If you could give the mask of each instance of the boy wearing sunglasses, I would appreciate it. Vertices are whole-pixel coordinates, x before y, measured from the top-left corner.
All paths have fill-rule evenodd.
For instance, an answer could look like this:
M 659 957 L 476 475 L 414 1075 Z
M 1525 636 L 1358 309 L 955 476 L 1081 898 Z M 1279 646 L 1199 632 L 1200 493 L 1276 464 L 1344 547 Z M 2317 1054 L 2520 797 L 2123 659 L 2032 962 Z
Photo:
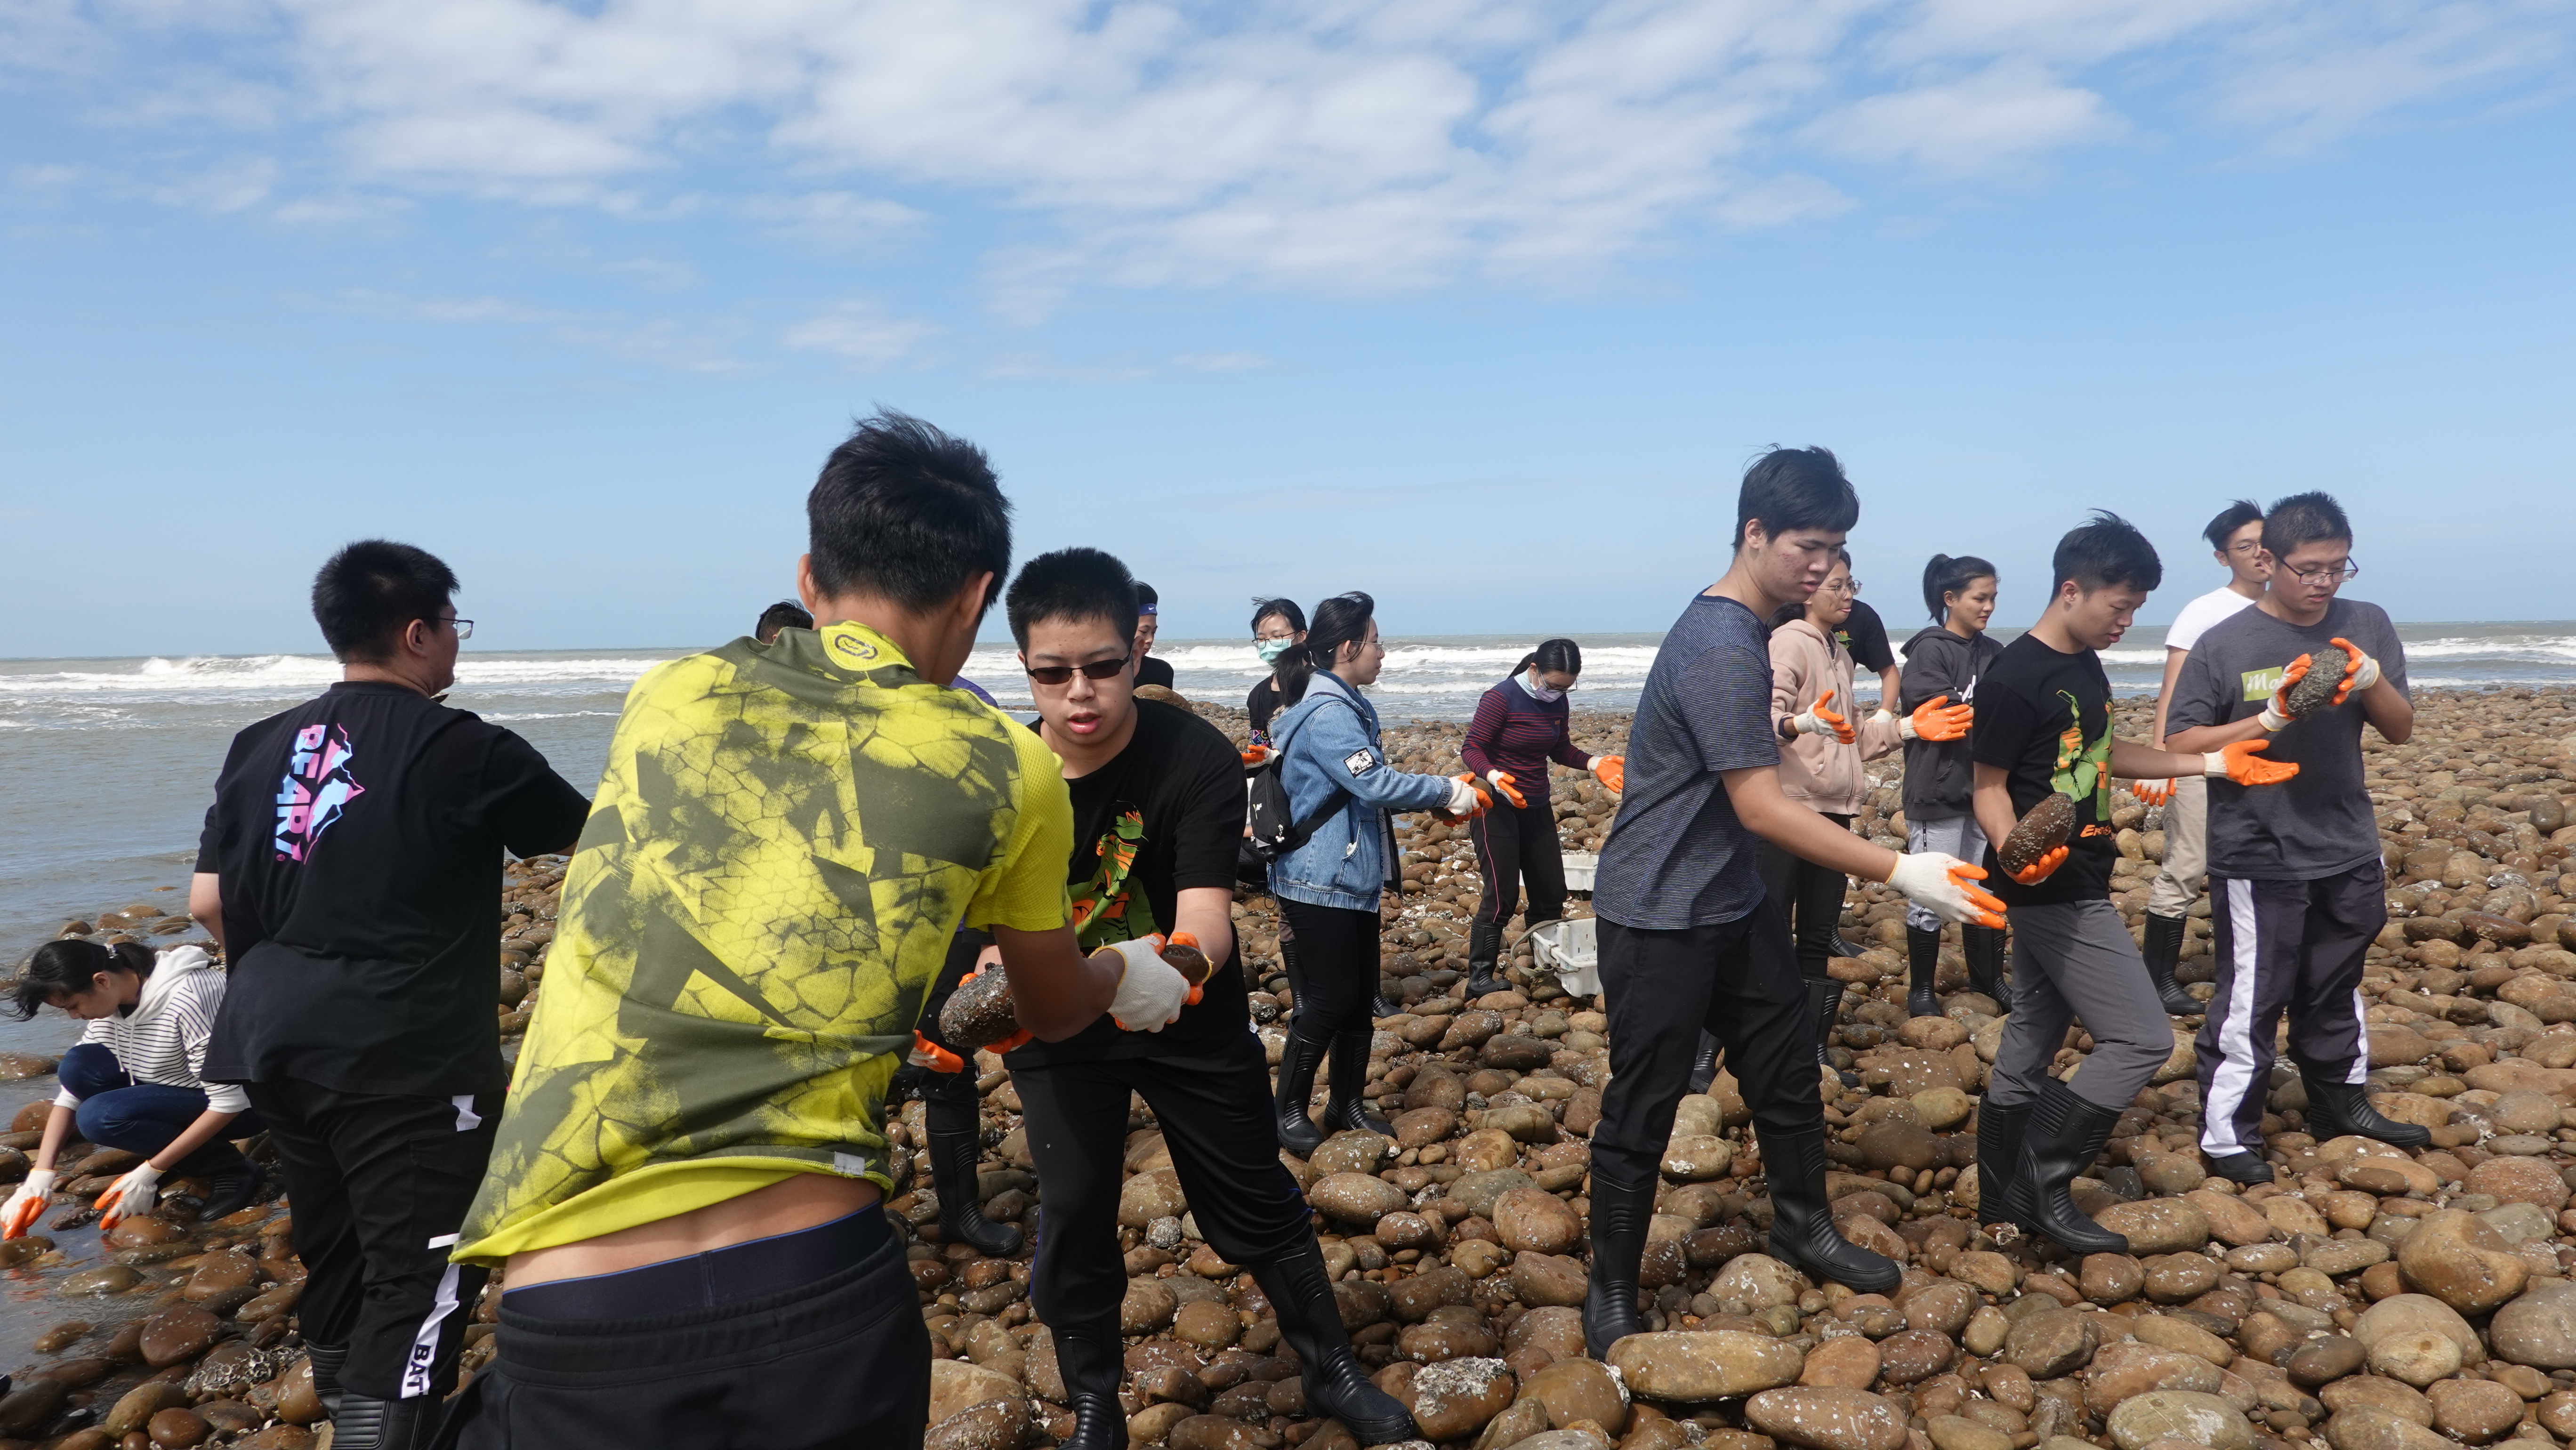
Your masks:
M 2262 548 L 2274 562 L 2260 599 L 2203 634 L 2185 662 L 2167 713 L 2168 744 L 2175 751 L 2204 752 L 2243 740 L 2269 740 L 2268 758 L 2299 765 L 2299 775 L 2277 788 L 2252 790 L 2214 779 L 2209 785 L 2206 838 L 2217 978 L 2197 1044 L 2203 1115 L 2202 1150 L 2216 1171 L 2242 1184 L 2272 1182 L 2260 1135 L 2278 1020 L 2289 1012 L 2289 1050 L 2306 1086 L 2308 1130 L 2320 1141 L 2352 1133 L 2407 1147 L 2430 1141 L 2427 1130 L 2380 1116 L 2367 1102 L 2368 1036 L 2356 994 L 2367 948 L 2386 921 L 2385 874 L 2377 825 L 2363 770 L 2360 733 L 2366 722 L 2394 745 L 2410 738 L 2413 718 L 2401 641 L 2383 609 L 2338 594 L 2354 573 L 2350 523 L 2333 497 L 2313 491 L 2277 501 L 2262 520 Z M 2329 648 L 2342 652 L 2341 678 L 2328 702 L 2293 720 L 2288 691 Z

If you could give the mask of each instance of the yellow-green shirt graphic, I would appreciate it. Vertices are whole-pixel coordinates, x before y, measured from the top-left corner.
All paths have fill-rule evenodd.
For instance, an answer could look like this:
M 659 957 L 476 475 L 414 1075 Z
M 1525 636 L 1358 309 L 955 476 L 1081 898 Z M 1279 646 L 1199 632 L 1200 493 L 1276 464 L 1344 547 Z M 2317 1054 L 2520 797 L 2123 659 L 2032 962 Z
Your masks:
M 768 647 L 747 639 L 655 668 L 629 692 L 587 826 L 563 884 L 557 934 L 488 1170 L 455 1257 L 484 1262 L 670 1217 L 809 1171 L 865 1177 L 890 1190 L 880 1116 L 884 1091 L 960 922 L 1045 931 L 1064 925 L 1072 819 L 1058 761 L 1037 736 L 968 694 L 926 682 L 888 639 L 854 622 L 784 632 Z
M 2080 704 L 2072 694 L 2061 690 L 2056 696 L 2068 705 L 2070 724 L 2060 735 L 2051 787 L 2080 805 L 2088 794 L 2094 797 L 2094 820 L 2107 821 L 2111 817 L 2111 778 L 2110 759 L 2113 740 L 2107 704 L 2098 731 L 2087 738 Z

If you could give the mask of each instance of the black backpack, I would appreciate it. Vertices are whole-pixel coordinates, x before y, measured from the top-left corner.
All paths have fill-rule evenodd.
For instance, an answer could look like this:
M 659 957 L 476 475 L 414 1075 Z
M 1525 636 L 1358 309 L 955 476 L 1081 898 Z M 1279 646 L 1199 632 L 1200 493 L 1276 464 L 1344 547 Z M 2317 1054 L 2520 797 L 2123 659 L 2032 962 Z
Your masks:
M 1340 811 L 1348 792 L 1337 787 L 1308 818 L 1292 819 L 1292 804 L 1282 773 L 1290 739 L 1283 734 L 1269 759 L 1250 780 L 1247 802 L 1247 823 L 1250 830 L 1245 849 L 1263 865 L 1272 863 L 1304 844 L 1321 824 Z

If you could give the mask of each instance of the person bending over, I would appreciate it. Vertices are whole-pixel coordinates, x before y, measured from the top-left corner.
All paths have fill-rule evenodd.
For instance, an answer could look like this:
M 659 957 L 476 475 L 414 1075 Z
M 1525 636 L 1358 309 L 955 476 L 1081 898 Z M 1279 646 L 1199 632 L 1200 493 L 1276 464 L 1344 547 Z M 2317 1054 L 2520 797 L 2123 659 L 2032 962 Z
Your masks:
M 1973 706 L 1979 678 L 2003 648 L 1986 633 L 1999 594 L 1995 567 L 1980 557 L 1937 554 L 1927 564 L 1922 585 L 1925 604 L 1935 624 L 1908 639 L 1899 701 L 1909 714 L 1928 705 Z M 1965 737 L 1931 739 L 1918 736 L 1905 744 L 1901 799 L 1910 850 L 1940 852 L 1971 861 L 1983 861 L 1987 843 L 1973 812 L 1973 765 Z M 1943 1010 L 1935 989 L 1943 922 L 1926 907 L 1909 906 L 1906 916 L 1909 975 L 1908 1011 L 1910 1016 L 1939 1016 Z M 2004 979 L 2005 932 L 1970 921 L 1959 928 L 1971 987 L 2009 1010 Z
M 1077 1426 L 1065 1450 L 1106 1450 L 1125 1443 L 1120 1306 L 1128 1284 L 1118 1238 L 1122 1158 L 1131 1099 L 1141 1096 L 1165 1138 L 1194 1220 L 1217 1255 L 1252 1272 L 1302 1370 L 1308 1413 L 1340 1419 L 1366 1444 L 1410 1439 L 1416 1430 L 1401 1404 L 1375 1387 L 1351 1352 L 1300 1189 L 1277 1155 L 1266 1057 L 1250 1026 L 1244 976 L 1233 959 L 1232 886 L 1246 808 L 1238 753 L 1216 727 L 1173 705 L 1136 698 L 1128 620 L 1134 616 L 1133 580 L 1117 558 L 1081 547 L 1032 559 L 1010 587 L 1006 607 L 1039 713 L 1038 734 L 1061 761 L 1076 821 L 1067 874 L 1077 932 L 1085 948 L 1186 933 L 1217 966 L 1200 996 L 1170 1027 L 1131 1033 L 1104 1019 L 1063 1042 L 1029 1042 L 1006 1053 L 1044 1201 L 1029 1299 L 1050 1329 Z
M 819 623 L 765 648 L 745 640 L 658 666 L 634 685 L 613 736 L 597 802 L 566 875 L 546 988 L 527 1034 L 494 1155 L 455 1252 L 461 1263 L 507 1263 L 495 1357 L 459 1398 L 457 1443 L 468 1450 L 530 1445 L 919 1446 L 925 1433 L 930 1352 L 904 1256 L 879 1202 L 890 1186 L 883 1097 L 961 922 L 993 932 L 1021 1028 L 1046 1041 L 1074 1036 L 1108 1012 L 1132 1028 L 1160 1027 L 1178 1014 L 1189 984 L 1142 941 L 1086 959 L 1067 920 L 1063 867 L 1072 839 L 1071 811 L 1056 760 L 1037 736 L 950 684 L 1010 563 L 1009 507 L 981 450 L 914 418 L 882 412 L 832 452 L 807 500 L 810 552 L 797 563 L 799 593 Z
M 465 1321 L 487 1275 L 447 1256 L 486 1162 L 506 1078 L 494 1007 L 503 859 L 569 850 L 588 805 L 521 737 L 441 703 L 472 622 L 455 617 L 455 575 L 435 557 L 408 545 L 370 540 L 350 545 L 322 566 L 313 588 L 313 611 L 344 678 L 316 700 L 248 727 L 234 738 L 207 814 L 190 904 L 232 963 L 201 1074 L 210 1083 L 244 1083 L 279 1155 L 307 1279 L 299 1306 L 316 1384 L 342 1450 L 424 1444 L 454 1375 Z
M 1548 763 L 1590 772 L 1615 792 L 1622 782 L 1624 761 L 1616 755 L 1594 756 L 1575 747 L 1570 740 L 1567 695 L 1583 669 L 1580 647 L 1568 638 L 1547 639 L 1517 664 L 1511 676 L 1483 693 L 1462 741 L 1462 757 L 1469 771 L 1492 786 L 1495 806 L 1470 826 L 1484 889 L 1471 924 L 1467 994 L 1471 998 L 1509 989 L 1495 971 L 1505 926 L 1519 908 L 1523 882 L 1527 883 L 1529 925 L 1561 917 L 1566 893 L 1562 852 L 1551 805 Z
M 1774 449 L 1749 466 L 1739 491 L 1730 565 L 1722 578 L 1692 598 L 1660 646 L 1635 714 L 1627 754 L 1625 802 L 1602 853 L 1595 898 L 1613 1072 L 1593 1139 L 1590 1284 L 1583 1314 L 1588 1349 L 1598 1357 L 1640 1324 L 1637 1281 L 1661 1160 L 1702 1029 L 1718 1036 L 1755 1119 L 1774 1214 L 1770 1252 L 1804 1272 L 1870 1293 L 1894 1288 L 1900 1272 L 1889 1260 L 1845 1241 L 1831 1224 L 1809 995 L 1799 978 L 1781 914 L 1766 908 L 1757 852 L 1765 840 L 1832 871 L 1883 882 L 1953 920 L 2000 908 L 1968 882 L 1980 869 L 1943 855 L 1900 855 L 1864 841 L 1782 794 L 1771 712 L 1773 684 L 1765 621 L 1784 605 L 1804 603 L 1828 577 L 1859 508 L 1854 490 L 1827 449 Z
M 2101 1228 L 2074 1206 L 2067 1185 L 2098 1156 L 2120 1114 L 2174 1051 L 2172 1029 L 2109 891 L 2110 864 L 2118 854 L 2110 819 L 2113 778 L 2159 779 L 2196 771 L 2255 785 L 2289 778 L 2298 767 L 2253 758 L 2260 743 L 2232 746 L 2220 754 L 2182 756 L 2112 737 L 2112 691 L 2098 653 L 2116 643 L 2162 575 L 2153 546 L 2127 522 L 2104 512 L 2063 537 L 2054 552 L 2054 589 L 2040 620 L 2003 650 L 1980 680 L 1969 744 L 1975 767 L 1974 803 L 1981 830 L 1990 842 L 2009 844 L 2018 823 L 2045 803 L 2070 821 L 2064 840 L 2015 870 L 1990 846 L 1989 857 L 2016 939 L 2014 1000 L 1978 1117 L 1979 1216 L 1988 1224 L 2009 1220 L 2076 1253 L 2127 1253 L 2127 1238 Z M 2049 1074 L 2069 1027 L 2079 1017 L 2096 1044 L 2071 1083 Z
M 2288 1011 L 2288 1051 L 2306 1086 L 2308 1128 L 2319 1140 L 2355 1134 L 2406 1147 L 2430 1141 L 2427 1129 L 2385 1118 L 2368 1102 L 2369 1043 L 2356 994 L 2368 946 L 2387 920 L 2384 862 L 2360 747 L 2365 723 L 2393 745 L 2409 740 L 2414 720 L 2402 645 L 2384 610 L 2338 593 L 2353 574 L 2351 523 L 2331 496 L 2305 492 L 2276 502 L 2262 521 L 2262 545 L 2272 564 L 2262 599 L 2204 632 L 2185 663 L 2166 722 L 2178 749 L 2219 749 L 2266 741 L 2301 773 L 2282 790 L 2255 792 L 2215 783 L 2208 794 L 2207 837 L 2217 976 L 2198 1040 L 2203 1109 L 2202 1150 L 2216 1171 L 2240 1183 L 2271 1182 L 2260 1133 L 2277 1024 Z M 2341 652 L 2341 672 L 2327 701 L 2293 719 L 2287 693 L 2331 651 Z
M 231 1142 L 266 1130 L 239 1085 L 205 1082 L 203 1071 L 212 1025 L 223 998 L 224 977 L 200 947 L 183 945 L 158 956 L 139 942 L 99 943 L 65 938 L 40 945 L 13 989 L 10 1015 L 25 1021 L 49 1005 L 88 1023 L 80 1042 L 65 1052 L 56 1072 L 60 1086 L 28 1175 L 0 1212 L 0 1237 L 22 1237 L 50 1203 L 59 1151 L 75 1122 L 83 1141 L 146 1156 L 101 1203 L 103 1231 L 127 1217 L 150 1212 L 164 1177 L 204 1178 L 209 1188 L 198 1219 L 211 1223 L 252 1203 L 261 1183 L 260 1171 Z
M 1396 772 L 1385 760 L 1377 714 L 1359 692 L 1378 677 L 1384 657 L 1370 596 L 1356 591 L 1326 600 L 1316 607 L 1306 641 L 1281 654 L 1279 665 L 1285 711 L 1273 724 L 1291 818 L 1307 833 L 1270 865 L 1270 889 L 1295 932 L 1302 980 L 1291 979 L 1295 1014 L 1278 1072 L 1276 1106 L 1278 1142 L 1302 1159 L 1334 1132 L 1357 1127 L 1391 1135 L 1387 1122 L 1363 1102 L 1379 970 L 1380 906 L 1386 891 L 1400 889 L 1392 820 L 1396 812 L 1431 810 L 1466 820 L 1487 807 L 1490 798 L 1470 778 Z M 1314 1077 L 1329 1053 L 1329 1098 L 1320 1130 L 1308 1113 Z
M 2160 786 L 2141 783 L 2140 798 L 2164 805 L 2164 853 L 2148 901 L 2143 952 L 2146 964 L 2168 1013 L 2198 1015 L 2204 1009 L 2175 979 L 2189 909 L 2206 879 L 2206 806 L 2209 788 L 2203 778 L 2188 775 Z M 2156 708 L 2156 743 L 2168 749 L 2168 716 L 2188 654 L 2209 629 L 2252 604 L 2261 596 L 2272 565 L 2262 546 L 2263 514 L 2256 503 L 2240 499 L 2216 516 L 2204 530 L 2215 557 L 2231 574 L 2227 584 L 2187 603 L 2165 636 L 2165 668 Z

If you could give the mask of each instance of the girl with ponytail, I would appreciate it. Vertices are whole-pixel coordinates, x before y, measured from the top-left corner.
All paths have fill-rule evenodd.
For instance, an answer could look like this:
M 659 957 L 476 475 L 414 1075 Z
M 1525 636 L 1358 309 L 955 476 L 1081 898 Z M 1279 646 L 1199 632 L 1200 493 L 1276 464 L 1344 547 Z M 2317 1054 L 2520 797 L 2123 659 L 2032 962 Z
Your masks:
M 80 1042 L 65 1053 L 58 1068 L 59 1089 L 30 1173 L 0 1212 L 0 1238 L 23 1236 L 50 1203 L 59 1151 L 75 1124 L 85 1141 L 146 1156 L 100 1199 L 102 1231 L 153 1209 L 166 1174 L 206 1179 L 210 1190 L 199 1217 L 210 1222 L 247 1206 L 258 1192 L 260 1172 L 228 1141 L 265 1130 L 239 1084 L 207 1084 L 201 1077 L 212 1026 L 223 996 L 224 978 L 201 948 L 183 945 L 159 956 L 135 941 L 106 945 L 68 937 L 41 945 L 10 990 L 9 1012 L 22 1022 L 49 1005 L 90 1023 Z
M 1574 687 L 1583 668 L 1580 647 L 1568 638 L 1543 641 L 1516 665 L 1510 677 L 1484 692 L 1462 742 L 1462 759 L 1475 777 L 1492 785 L 1496 805 L 1470 827 L 1485 890 L 1471 924 L 1467 994 L 1476 997 L 1509 988 L 1495 971 L 1505 924 L 1519 908 L 1523 881 L 1528 889 L 1528 924 L 1561 917 L 1565 894 L 1562 853 L 1550 803 L 1549 762 L 1589 771 L 1615 792 L 1624 785 L 1624 756 L 1593 756 L 1572 746 L 1566 693 Z
M 1899 708 L 1910 713 L 1939 698 L 1951 706 L 1972 705 L 1978 678 L 2003 649 L 1985 633 L 1998 596 L 1995 566 L 1980 557 L 1935 554 L 1923 574 L 1923 598 L 1933 624 L 1905 643 Z M 1970 862 L 1982 861 L 1988 845 L 1971 809 L 1973 769 L 1967 740 L 1915 739 L 1906 742 L 1902 801 L 1910 851 L 1943 851 Z M 1910 983 L 1907 1005 L 1911 1016 L 1942 1014 L 1934 984 L 1941 944 L 1941 919 L 1920 906 L 1910 906 L 1906 917 Z M 1961 943 L 1973 988 L 2003 1003 L 2004 930 L 1964 924 Z

